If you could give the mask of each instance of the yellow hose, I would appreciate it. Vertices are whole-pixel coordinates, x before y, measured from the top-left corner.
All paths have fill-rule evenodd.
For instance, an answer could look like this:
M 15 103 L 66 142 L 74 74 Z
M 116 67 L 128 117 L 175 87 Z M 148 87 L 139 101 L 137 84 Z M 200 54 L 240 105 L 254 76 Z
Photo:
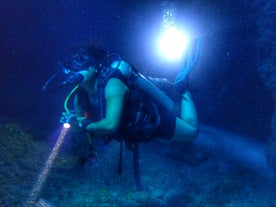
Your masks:
M 67 113 L 71 112 L 70 111 L 68 108 L 68 102 L 72 95 L 79 87 L 79 85 L 75 86 L 72 90 L 67 96 L 64 102 L 64 108 Z M 87 137 L 90 145 L 91 143 L 92 145 L 92 139 L 90 133 L 87 133 Z
M 69 93 L 64 102 L 64 108 L 67 113 L 71 111 L 68 109 L 68 102 L 74 92 L 78 89 L 79 85 L 78 85 L 74 87 L 70 93 Z

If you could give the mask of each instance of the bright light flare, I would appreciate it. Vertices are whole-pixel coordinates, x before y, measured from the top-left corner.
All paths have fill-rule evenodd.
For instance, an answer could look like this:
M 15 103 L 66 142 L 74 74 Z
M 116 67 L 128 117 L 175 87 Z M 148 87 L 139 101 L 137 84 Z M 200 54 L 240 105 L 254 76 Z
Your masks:
M 180 60 L 183 56 L 188 44 L 188 40 L 186 35 L 181 31 L 177 29 L 174 27 L 168 27 L 164 32 L 159 41 L 159 48 L 162 55 L 166 58 L 170 60 L 175 61 Z
M 65 123 L 64 122 L 63 127 L 67 129 L 70 128 L 70 124 L 69 123 Z
M 60 148 L 68 131 L 68 128 L 63 127 L 58 137 L 57 141 L 48 158 L 45 163 L 43 168 L 37 179 L 36 183 L 35 184 L 25 205 L 22 206 L 24 207 L 33 207 L 39 195 L 43 185 L 53 165 L 55 159 L 58 154 Z

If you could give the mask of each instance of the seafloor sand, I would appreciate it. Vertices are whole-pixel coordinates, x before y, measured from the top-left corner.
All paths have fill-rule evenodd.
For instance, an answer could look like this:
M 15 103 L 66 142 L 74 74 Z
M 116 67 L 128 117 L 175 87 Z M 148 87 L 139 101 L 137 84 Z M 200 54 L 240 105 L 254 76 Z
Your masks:
M 276 199 L 275 182 L 270 168 L 265 166 L 261 150 L 254 155 L 252 163 L 249 157 L 243 160 L 242 156 L 251 156 L 252 149 L 248 149 L 249 154 L 244 152 L 241 157 L 233 155 L 229 151 L 235 152 L 233 146 L 226 142 L 222 142 L 222 147 L 219 151 L 220 143 L 214 137 L 233 139 L 233 143 L 239 143 L 236 138 L 221 130 L 210 127 L 204 126 L 198 140 L 193 144 L 182 145 L 158 140 L 140 145 L 140 165 L 141 177 L 145 190 L 140 192 L 136 190 L 133 177 L 132 158 L 132 153 L 125 148 L 123 152 L 123 174 L 119 176 L 117 172 L 119 157 L 119 143 L 114 141 L 104 148 L 98 148 L 98 158 L 96 162 L 87 163 L 83 166 L 79 165 L 76 147 L 82 151 L 83 144 L 73 144 L 71 139 L 67 138 L 62 147 L 39 196 L 47 200 L 57 207 L 153 207 L 216 207 L 220 206 L 225 207 L 276 207 Z M 47 143 L 35 141 L 29 133 L 22 126 L 12 123 L 5 123 L 0 126 L 1 143 L 0 164 L 0 207 L 11 207 L 22 206 L 27 199 L 39 173 L 43 166 L 51 149 Z M 202 141 L 206 138 L 209 142 Z M 266 169 L 256 170 L 263 167 Z M 74 150 L 70 149 L 73 145 Z

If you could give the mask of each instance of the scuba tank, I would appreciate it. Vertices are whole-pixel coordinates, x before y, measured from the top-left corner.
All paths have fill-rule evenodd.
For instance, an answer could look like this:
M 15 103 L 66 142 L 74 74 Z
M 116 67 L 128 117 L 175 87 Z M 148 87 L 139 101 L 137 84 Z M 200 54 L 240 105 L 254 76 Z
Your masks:
M 174 103 L 172 99 L 169 97 L 162 91 L 152 82 L 140 73 L 132 66 L 125 62 L 120 60 L 121 61 L 116 61 L 111 64 L 111 67 L 120 70 L 123 75 L 127 78 L 130 84 L 130 86 L 143 92 L 144 93 L 149 97 L 150 97 L 157 103 L 164 107 L 167 111 L 172 111 L 174 107 Z

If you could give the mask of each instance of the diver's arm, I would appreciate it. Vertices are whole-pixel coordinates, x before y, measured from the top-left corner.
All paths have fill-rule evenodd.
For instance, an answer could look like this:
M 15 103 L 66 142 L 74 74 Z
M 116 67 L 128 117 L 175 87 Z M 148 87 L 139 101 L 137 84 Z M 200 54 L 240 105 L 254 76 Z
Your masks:
M 85 129 L 93 133 L 100 134 L 111 134 L 117 132 L 120 126 L 122 118 L 124 108 L 127 98 L 129 89 L 128 88 L 122 81 L 116 78 L 111 78 L 108 82 L 105 89 L 106 109 L 106 114 L 105 118 L 97 122 L 93 122 L 89 124 Z

